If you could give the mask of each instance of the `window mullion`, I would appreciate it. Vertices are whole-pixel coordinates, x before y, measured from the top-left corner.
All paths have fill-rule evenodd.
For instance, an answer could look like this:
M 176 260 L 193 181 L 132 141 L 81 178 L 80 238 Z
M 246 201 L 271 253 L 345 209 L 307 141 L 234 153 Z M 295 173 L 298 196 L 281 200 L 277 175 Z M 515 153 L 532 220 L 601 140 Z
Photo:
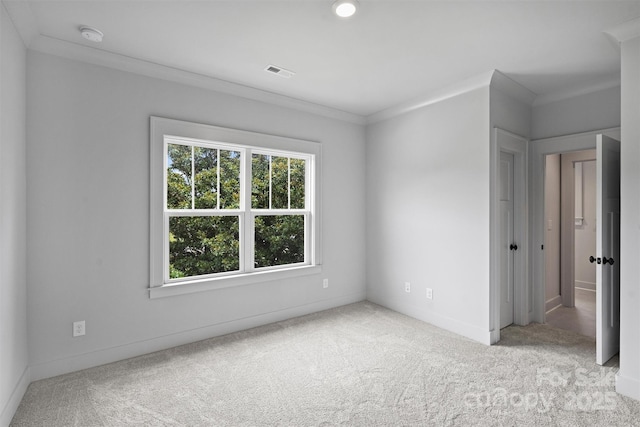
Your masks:
M 220 154 L 220 149 L 217 149 L 216 159 L 217 161 L 217 169 L 216 174 L 217 172 L 217 189 L 216 187 L 217 194 L 217 198 L 216 196 L 217 201 L 216 208 L 220 210 L 220 201 L 221 197 L 220 188 L 220 165 L 221 161 Z
M 192 145 L 191 148 L 191 208 L 195 210 L 195 146 Z
M 250 272 L 254 270 L 254 263 L 253 259 L 254 255 L 254 222 L 251 203 L 252 199 L 252 153 L 250 149 L 247 149 L 244 154 L 240 179 L 241 183 L 242 198 L 241 205 L 241 224 L 240 237 L 242 244 L 241 252 L 242 256 L 241 263 L 241 271 Z
M 272 207 L 272 162 L 273 156 L 269 155 L 269 209 L 273 208 Z
M 287 157 L 288 169 L 288 181 L 287 185 L 288 199 L 288 203 L 287 208 L 291 210 L 291 163 L 291 159 Z

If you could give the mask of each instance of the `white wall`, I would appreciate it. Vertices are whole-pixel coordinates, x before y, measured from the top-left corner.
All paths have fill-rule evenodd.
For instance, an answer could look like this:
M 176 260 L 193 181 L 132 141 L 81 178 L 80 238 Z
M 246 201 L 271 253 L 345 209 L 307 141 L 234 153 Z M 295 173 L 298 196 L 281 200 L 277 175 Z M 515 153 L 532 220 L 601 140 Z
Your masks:
M 26 156 L 25 115 L 26 110 L 25 79 L 25 71 L 26 51 L 2 3 L 0 3 L 0 199 L 0 426 L 8 425 L 24 393 L 29 382 L 27 342 L 26 235 L 26 184 L 25 161 Z
M 371 301 L 483 342 L 489 342 L 490 147 L 489 86 L 486 86 L 368 126 L 367 133 L 366 173 L 367 177 L 367 298 Z M 426 287 L 433 288 L 433 301 L 426 298 Z M 405 293 L 404 282 L 411 282 L 411 293 Z
M 29 297 L 28 301 L 30 361 L 34 379 L 41 378 L 216 335 L 365 299 L 365 228 L 363 219 L 365 204 L 364 127 L 357 125 L 223 94 L 38 53 L 29 52 L 27 66 L 28 98 L 28 199 Z M 323 240 L 323 275 L 150 300 L 148 296 L 149 274 L 149 115 L 158 116 L 322 142 Z M 72 339 L 71 327 L 74 320 L 86 320 L 87 336 Z M 322 289 L 322 278 L 330 279 L 329 289 Z
M 531 117 L 532 111 L 529 103 L 521 99 L 517 99 L 517 94 L 511 93 L 515 90 L 519 90 L 529 91 L 521 87 L 512 88 L 511 85 L 517 85 L 511 81 L 509 87 L 505 85 L 499 77 L 492 80 L 490 95 L 491 121 L 491 127 L 498 127 L 520 136 L 528 140 L 531 133 Z
M 602 129 L 620 127 L 620 101 L 621 91 L 620 86 L 600 90 L 563 100 L 534 106 L 532 110 L 532 129 L 531 136 L 532 140 L 560 136 Z
M 617 375 L 616 391 L 640 400 L 640 327 L 640 262 L 640 194 L 637 189 L 640 178 L 640 104 L 640 37 L 635 37 L 623 42 L 621 71 L 622 81 L 622 112 L 621 125 L 622 129 L 621 150 L 621 240 L 620 267 L 621 271 L 620 306 L 620 369 Z M 640 28 L 640 23 L 636 22 L 636 29 Z

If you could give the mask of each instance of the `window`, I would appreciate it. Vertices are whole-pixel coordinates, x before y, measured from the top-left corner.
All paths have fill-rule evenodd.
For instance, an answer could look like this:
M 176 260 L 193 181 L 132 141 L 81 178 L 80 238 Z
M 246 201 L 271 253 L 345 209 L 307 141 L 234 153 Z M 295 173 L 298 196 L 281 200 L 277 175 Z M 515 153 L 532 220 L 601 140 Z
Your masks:
M 166 197 L 164 238 L 167 242 L 169 262 L 165 272 L 165 283 L 181 279 L 240 271 L 240 210 L 241 180 L 240 171 L 244 150 L 236 149 L 215 144 L 165 137 L 166 174 L 164 180 Z
M 151 117 L 151 296 L 156 297 L 252 283 L 320 272 L 319 227 L 318 203 L 319 197 L 318 178 L 320 147 L 318 143 Z

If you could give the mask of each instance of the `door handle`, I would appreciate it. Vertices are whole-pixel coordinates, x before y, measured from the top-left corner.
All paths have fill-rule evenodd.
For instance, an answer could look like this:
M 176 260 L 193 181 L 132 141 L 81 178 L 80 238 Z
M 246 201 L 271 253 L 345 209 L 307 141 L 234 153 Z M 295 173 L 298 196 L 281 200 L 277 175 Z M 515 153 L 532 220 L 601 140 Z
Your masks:
M 613 265 L 614 263 L 615 262 L 613 258 L 609 258 L 603 257 L 602 262 L 604 264 L 608 264 Z
M 602 261 L 600 257 L 596 258 L 592 256 L 589 257 L 589 262 L 592 263 L 596 262 L 597 264 L 601 264 Z M 608 259 L 607 261 L 609 261 Z M 606 261 L 606 258 L 605 259 Z
M 510 250 L 517 250 L 518 248 L 517 244 L 511 244 L 510 246 Z

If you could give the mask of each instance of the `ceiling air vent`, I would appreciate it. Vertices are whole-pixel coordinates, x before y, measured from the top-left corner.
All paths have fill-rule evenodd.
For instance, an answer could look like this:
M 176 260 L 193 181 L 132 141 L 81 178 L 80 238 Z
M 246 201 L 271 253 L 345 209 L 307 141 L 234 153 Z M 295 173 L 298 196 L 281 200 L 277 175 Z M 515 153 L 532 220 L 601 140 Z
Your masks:
M 296 74 L 295 73 L 295 72 L 279 67 L 272 65 L 268 65 L 265 69 L 265 71 L 285 78 L 289 78 Z

